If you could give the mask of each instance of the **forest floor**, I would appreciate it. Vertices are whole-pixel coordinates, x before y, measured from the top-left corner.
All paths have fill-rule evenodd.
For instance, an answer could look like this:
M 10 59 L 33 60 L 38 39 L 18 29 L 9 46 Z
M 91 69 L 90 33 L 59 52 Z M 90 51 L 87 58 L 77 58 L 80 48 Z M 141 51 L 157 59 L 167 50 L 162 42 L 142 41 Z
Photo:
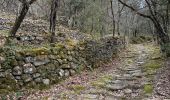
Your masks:
M 152 44 L 138 44 L 136 45 L 131 45 L 127 47 L 127 49 L 120 53 L 119 57 L 112 61 L 111 63 L 99 68 L 97 68 L 92 71 L 88 70 L 67 79 L 57 85 L 52 86 L 50 89 L 40 91 L 35 91 L 35 90 L 27 92 L 23 92 L 16 94 L 19 96 L 20 100 L 165 100 L 165 97 L 162 97 L 157 94 L 155 87 L 155 78 L 159 77 L 155 73 L 160 69 L 163 64 L 163 59 L 162 59 L 160 54 L 159 47 L 156 46 Z M 170 98 L 166 98 L 166 100 L 170 100 Z
M 93 71 L 86 70 L 59 83 L 59 84 L 51 86 L 50 89 L 42 90 L 25 90 L 17 92 L 14 94 L 9 95 L 0 98 L 0 100 L 30 100 L 163 100 L 167 97 L 170 97 L 170 83 L 164 81 L 170 80 L 170 68 L 162 68 L 163 63 L 164 61 L 161 57 L 160 51 L 158 46 L 148 43 L 150 44 L 135 44 L 127 46 L 127 49 L 121 52 L 118 57 L 111 61 L 112 62 L 103 66 L 92 70 Z M 39 35 L 45 34 L 48 26 L 46 22 L 40 21 L 26 20 L 23 24 L 19 33 L 27 34 L 31 34 L 36 33 Z M 13 24 L 15 16 L 11 16 L 9 19 L 9 15 L 4 14 L 0 13 L 0 33 L 4 33 L 4 36 L 6 36 L 11 28 Z M 59 32 L 67 34 L 68 33 L 73 34 L 67 36 L 73 36 L 70 38 L 75 38 L 80 37 L 76 31 L 71 31 L 68 29 L 60 26 Z M 0 37 L 0 47 L 3 43 L 4 39 Z M 165 65 L 170 66 L 170 62 Z M 4 98 L 14 98 L 12 99 L 2 99 Z M 170 100 L 170 98 L 166 98 L 166 100 Z M 37 23 L 35 26 L 33 22 Z M 27 25 L 30 24 L 32 25 Z M 81 36 L 84 37 L 86 36 Z

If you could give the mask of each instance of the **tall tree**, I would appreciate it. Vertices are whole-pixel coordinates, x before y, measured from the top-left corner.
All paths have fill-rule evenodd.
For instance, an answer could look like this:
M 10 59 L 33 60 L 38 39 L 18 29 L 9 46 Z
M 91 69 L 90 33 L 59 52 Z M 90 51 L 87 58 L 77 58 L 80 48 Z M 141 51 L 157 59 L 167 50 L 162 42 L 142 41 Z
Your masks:
M 167 26 L 163 27 L 162 22 L 161 22 L 159 17 L 157 17 L 162 15 L 159 13 L 158 12 L 155 5 L 154 6 L 155 2 L 152 0 L 144 0 L 148 9 L 148 10 L 150 14 L 148 15 L 145 14 L 141 12 L 132 6 L 127 4 L 127 3 L 122 0 L 118 0 L 120 3 L 134 11 L 135 13 L 145 18 L 146 18 L 150 19 L 153 23 L 157 31 L 156 35 L 157 33 L 157 35 L 160 39 L 160 44 L 163 45 L 167 43 L 169 43 L 170 40 L 168 34 L 166 32 L 166 27 L 169 27 Z M 166 21 L 168 21 L 167 19 Z M 168 3 L 168 0 L 167 1 Z
M 10 30 L 10 35 L 13 37 L 17 36 L 16 35 L 16 33 L 18 30 L 26 15 L 29 9 L 30 5 L 34 3 L 36 0 L 29 0 L 31 1 L 23 0 L 19 0 L 22 4 L 22 6 L 21 11 L 19 15 L 16 19 L 13 27 L 11 31 Z
M 110 3 L 111 7 L 110 5 L 111 9 L 112 19 L 112 26 L 113 24 L 112 28 L 113 27 L 112 33 L 114 38 L 115 34 L 115 17 L 113 7 L 113 0 L 110 0 Z
M 59 4 L 59 0 L 52 0 L 51 8 L 50 19 L 50 28 L 51 38 L 50 42 L 52 43 L 55 42 L 55 37 L 56 23 L 56 17 L 57 11 Z

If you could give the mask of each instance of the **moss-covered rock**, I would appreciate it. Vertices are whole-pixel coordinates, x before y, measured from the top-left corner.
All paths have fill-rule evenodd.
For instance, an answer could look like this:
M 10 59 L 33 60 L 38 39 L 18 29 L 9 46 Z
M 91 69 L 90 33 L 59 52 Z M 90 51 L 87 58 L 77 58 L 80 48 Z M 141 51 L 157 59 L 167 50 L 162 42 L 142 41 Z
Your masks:
M 42 48 L 34 48 L 21 51 L 18 52 L 24 56 L 32 56 L 43 55 L 47 55 L 51 53 L 51 50 L 50 49 L 45 47 L 40 47 Z

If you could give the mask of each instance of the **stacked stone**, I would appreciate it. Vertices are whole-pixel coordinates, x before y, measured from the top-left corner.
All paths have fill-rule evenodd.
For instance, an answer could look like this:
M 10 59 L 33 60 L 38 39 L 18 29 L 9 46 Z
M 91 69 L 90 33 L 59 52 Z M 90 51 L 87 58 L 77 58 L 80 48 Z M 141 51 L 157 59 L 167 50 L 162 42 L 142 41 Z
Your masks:
M 62 79 L 64 79 L 75 74 L 76 74 L 76 72 L 80 71 L 89 66 L 91 66 L 96 63 L 99 63 L 99 61 L 103 61 L 111 59 L 113 55 L 114 54 L 112 53 L 117 51 L 116 47 L 119 45 L 115 43 L 114 44 L 113 40 L 105 39 L 109 41 L 95 41 L 89 42 L 75 43 L 75 41 L 69 41 L 64 44 L 60 43 L 55 44 L 55 45 L 56 46 L 47 48 L 48 47 L 35 48 L 28 50 L 23 50 L 17 51 L 12 49 L 8 47 L 4 47 L 1 51 L 0 62 L 0 80 L 1 84 L 5 84 L 7 83 L 3 80 L 5 79 L 9 79 L 13 81 L 10 82 L 14 82 L 7 85 L 11 86 L 14 84 L 17 86 L 28 86 L 32 85 L 35 86 L 39 84 L 43 84 L 48 85 L 56 83 Z

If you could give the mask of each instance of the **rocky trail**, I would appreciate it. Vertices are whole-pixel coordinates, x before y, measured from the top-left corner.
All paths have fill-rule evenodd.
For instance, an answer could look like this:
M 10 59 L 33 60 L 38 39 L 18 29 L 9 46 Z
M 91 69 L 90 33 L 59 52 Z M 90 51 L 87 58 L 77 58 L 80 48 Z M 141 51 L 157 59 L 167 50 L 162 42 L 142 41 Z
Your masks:
M 19 92 L 16 98 L 16 99 L 19 98 L 21 100 L 165 100 L 159 97 L 156 93 L 152 92 L 154 89 L 153 82 L 154 84 L 154 77 L 156 73 L 147 72 L 144 67 L 145 64 L 151 60 L 149 59 L 157 59 L 160 57 L 154 57 L 153 54 L 155 54 L 156 50 L 155 49 L 156 47 L 150 44 L 145 45 L 143 44 L 140 44 L 136 45 L 130 45 L 124 52 L 120 53 L 120 58 L 112 61 L 113 62 L 102 67 L 95 69 L 94 70 L 90 72 L 88 71 L 84 71 L 84 72 L 69 78 L 57 85 L 53 86 L 49 89 L 41 91 L 35 91 Z

